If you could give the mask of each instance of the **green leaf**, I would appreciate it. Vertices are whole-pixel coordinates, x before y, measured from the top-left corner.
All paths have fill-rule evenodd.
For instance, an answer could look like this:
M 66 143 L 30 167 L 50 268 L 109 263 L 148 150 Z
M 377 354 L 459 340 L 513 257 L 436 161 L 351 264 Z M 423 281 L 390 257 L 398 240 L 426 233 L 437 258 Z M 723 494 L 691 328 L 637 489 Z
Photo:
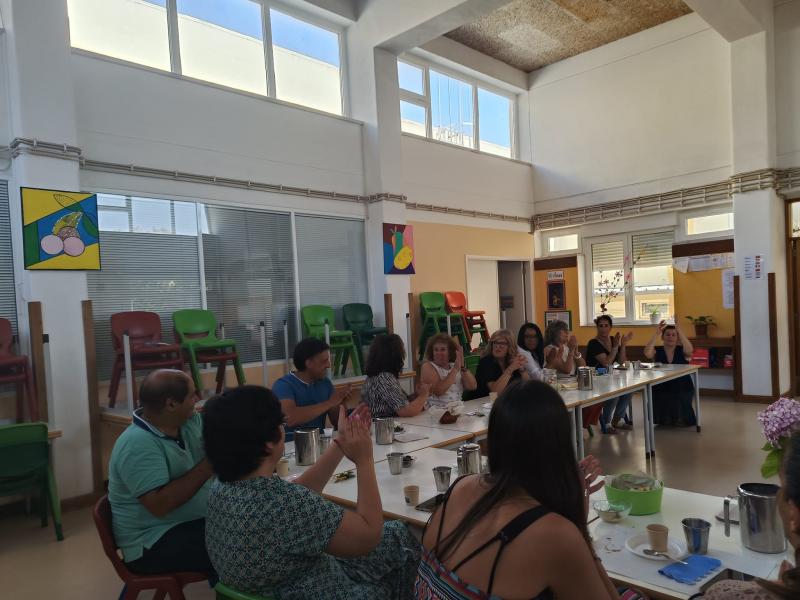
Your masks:
M 760 448 L 764 451 L 769 452 L 776 448 L 770 443 L 772 442 L 766 442 L 762 448 Z
M 778 474 L 782 460 L 783 450 L 773 448 L 771 452 L 767 456 L 761 466 L 761 473 L 764 478 L 769 478 Z

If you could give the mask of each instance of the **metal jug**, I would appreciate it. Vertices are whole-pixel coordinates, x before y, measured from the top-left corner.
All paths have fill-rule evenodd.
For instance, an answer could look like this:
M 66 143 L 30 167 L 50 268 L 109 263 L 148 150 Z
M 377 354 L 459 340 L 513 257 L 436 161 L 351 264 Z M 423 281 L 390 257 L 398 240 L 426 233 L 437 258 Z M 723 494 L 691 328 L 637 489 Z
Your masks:
M 479 445 L 475 443 L 467 443 L 457 448 L 456 454 L 459 473 L 460 475 L 473 474 L 481 474 L 481 450 Z
M 780 553 L 786 550 L 786 540 L 783 525 L 777 511 L 779 486 L 773 484 L 753 483 L 745 483 L 738 486 L 739 520 L 742 545 L 751 550 L 766 553 Z M 728 495 L 724 501 L 725 536 L 730 536 L 730 502 L 737 499 Z
M 375 425 L 375 435 L 376 443 L 380 445 L 385 445 L 392 444 L 394 440 L 394 419 L 391 417 L 384 417 L 374 419 Z
M 295 455 L 297 466 L 305 466 L 312 465 L 316 462 L 320 455 L 320 433 L 318 428 L 299 428 L 294 430 Z
M 579 367 L 577 370 L 577 382 L 579 390 L 593 390 L 593 369 L 590 367 Z

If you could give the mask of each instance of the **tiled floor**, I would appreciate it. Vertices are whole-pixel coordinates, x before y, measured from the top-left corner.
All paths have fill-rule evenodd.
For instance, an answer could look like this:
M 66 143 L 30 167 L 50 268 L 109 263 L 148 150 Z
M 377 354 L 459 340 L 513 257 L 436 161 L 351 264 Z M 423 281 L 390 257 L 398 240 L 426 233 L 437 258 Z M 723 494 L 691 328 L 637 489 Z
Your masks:
M 728 399 L 703 399 L 703 431 L 699 435 L 693 428 L 657 430 L 657 457 L 651 466 L 645 461 L 642 429 L 637 417 L 636 430 L 613 436 L 597 435 L 587 442 L 587 450 L 600 458 L 606 472 L 626 472 L 652 469 L 668 486 L 717 495 L 732 493 L 739 482 L 760 480 L 759 469 L 763 442 L 756 414 L 764 406 L 734 403 Z M 114 600 L 121 588 L 118 578 L 103 553 L 88 509 L 64 514 L 65 541 L 56 543 L 52 528 L 40 529 L 36 517 L 0 517 L 0 596 L 9 598 L 79 600 L 91 599 Z M 194 584 L 186 589 L 187 598 L 202 600 L 214 598 L 206 584 Z M 641 416 L 640 404 L 635 402 L 636 417 Z

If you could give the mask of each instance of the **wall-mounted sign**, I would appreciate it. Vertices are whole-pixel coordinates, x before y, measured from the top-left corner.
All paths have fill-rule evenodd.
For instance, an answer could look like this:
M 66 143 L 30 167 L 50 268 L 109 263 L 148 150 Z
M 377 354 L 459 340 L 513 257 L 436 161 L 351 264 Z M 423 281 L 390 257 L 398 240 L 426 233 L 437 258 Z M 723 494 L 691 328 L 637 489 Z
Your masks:
M 563 269 L 558 271 L 547 271 L 547 281 L 564 281 L 564 273 Z

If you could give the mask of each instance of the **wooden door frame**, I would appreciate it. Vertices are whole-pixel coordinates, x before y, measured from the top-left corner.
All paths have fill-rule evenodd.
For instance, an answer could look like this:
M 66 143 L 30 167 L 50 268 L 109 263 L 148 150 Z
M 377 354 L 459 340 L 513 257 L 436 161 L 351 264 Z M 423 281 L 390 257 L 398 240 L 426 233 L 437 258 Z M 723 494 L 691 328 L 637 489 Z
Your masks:
M 797 266 L 796 262 L 800 260 L 800 256 L 796 256 L 794 251 L 797 245 L 800 245 L 800 238 L 792 238 L 792 205 L 800 202 L 800 198 L 788 198 L 781 195 L 784 201 L 785 211 L 786 263 L 787 277 L 787 298 L 789 309 L 788 313 L 789 327 L 790 361 L 790 396 L 796 396 L 800 387 L 799 378 L 796 371 L 799 359 L 797 345 L 798 341 L 796 331 L 798 320 L 796 316 L 800 310 L 800 297 L 797 289 L 800 284 L 800 278 L 796 277 Z

